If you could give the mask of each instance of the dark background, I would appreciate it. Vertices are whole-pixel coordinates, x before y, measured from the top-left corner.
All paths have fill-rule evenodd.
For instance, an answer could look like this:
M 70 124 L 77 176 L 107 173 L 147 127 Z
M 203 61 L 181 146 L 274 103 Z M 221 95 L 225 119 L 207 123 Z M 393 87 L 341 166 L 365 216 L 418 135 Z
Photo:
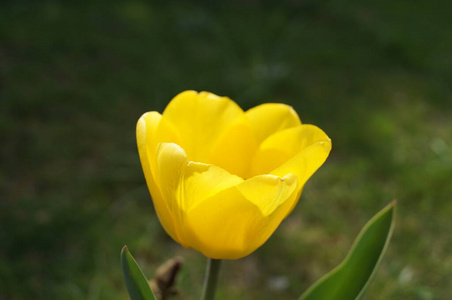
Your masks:
M 265 245 L 249 257 L 224 264 L 218 299 L 294 299 L 313 282 L 340 262 L 364 223 L 394 198 L 398 199 L 395 233 L 384 261 L 367 295 L 367 299 L 450 299 L 452 282 L 452 147 L 452 26 L 450 1 L 337 0 L 333 1 L 294 0 L 275 3 L 264 1 L 109 1 L 66 2 L 46 1 L 2 1 L 0 8 L 0 299 L 127 299 L 119 262 L 120 248 L 126 243 L 150 278 L 159 264 L 176 255 L 181 255 L 186 263 L 178 280 L 183 299 L 198 299 L 204 271 L 204 258 L 195 251 L 183 249 L 166 235 L 157 220 L 143 177 L 135 143 L 135 124 L 142 113 L 153 110 L 162 111 L 171 98 L 185 89 L 204 90 L 232 98 L 245 109 L 266 102 L 282 102 L 294 106 L 304 123 L 316 124 L 332 138 L 333 148 L 329 159 L 307 184 L 299 205 Z

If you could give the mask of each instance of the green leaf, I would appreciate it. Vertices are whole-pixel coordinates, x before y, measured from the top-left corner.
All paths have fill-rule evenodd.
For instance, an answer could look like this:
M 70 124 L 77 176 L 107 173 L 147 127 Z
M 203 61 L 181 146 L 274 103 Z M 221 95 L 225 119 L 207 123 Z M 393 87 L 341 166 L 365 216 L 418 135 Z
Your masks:
M 121 252 L 121 263 L 124 277 L 128 292 L 130 296 L 131 300 L 157 300 L 153 293 L 145 276 L 126 246 L 124 246 Z
M 298 300 L 307 300 L 322 299 L 337 300 L 360 299 L 370 283 L 381 261 L 390 239 L 393 229 L 395 205 L 397 201 L 393 201 L 373 217 L 363 228 L 354 243 L 346 258 L 334 269 L 324 276 L 310 287 Z

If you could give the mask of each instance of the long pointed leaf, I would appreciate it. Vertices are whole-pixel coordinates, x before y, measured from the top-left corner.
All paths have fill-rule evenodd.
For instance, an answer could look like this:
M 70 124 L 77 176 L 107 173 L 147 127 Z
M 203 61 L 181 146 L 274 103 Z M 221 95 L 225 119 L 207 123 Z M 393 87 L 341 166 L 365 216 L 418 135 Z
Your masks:
M 156 299 L 149 285 L 148 281 L 133 257 L 126 246 L 124 246 L 121 252 L 121 263 L 124 277 L 128 292 L 130 296 L 131 300 L 156 300 Z
M 331 300 L 345 300 L 360 299 L 363 295 L 376 271 L 381 261 L 392 234 L 394 221 L 395 200 L 378 213 L 365 225 L 356 239 L 350 251 L 341 264 L 324 276 L 308 289 L 298 300 L 330 299 Z

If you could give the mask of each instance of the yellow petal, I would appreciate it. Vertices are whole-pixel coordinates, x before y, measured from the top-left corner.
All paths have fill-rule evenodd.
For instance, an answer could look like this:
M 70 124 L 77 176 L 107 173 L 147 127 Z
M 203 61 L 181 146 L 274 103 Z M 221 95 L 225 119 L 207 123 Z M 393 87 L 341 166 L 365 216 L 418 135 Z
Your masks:
M 267 217 L 275 211 L 293 192 L 297 184 L 297 177 L 293 174 L 288 174 L 282 177 L 271 175 L 260 175 L 252 178 L 236 186 L 236 187 L 244 197 L 258 207 L 263 216 Z
M 155 133 L 160 122 L 162 117 L 158 112 L 152 111 L 153 112 L 148 112 L 142 115 L 138 121 L 137 126 L 137 140 L 138 148 L 140 155 L 146 151 L 152 155 L 155 153 L 155 147 L 152 147 L 152 145 L 156 146 L 155 141 Z
M 140 159 L 147 184 L 160 222 L 166 231 L 174 240 L 178 241 L 174 222 L 167 204 L 164 200 L 160 190 L 155 181 L 153 171 L 155 163 L 155 154 L 156 150 L 155 137 L 157 128 L 161 120 L 161 115 L 157 112 L 148 112 L 139 119 L 136 130 L 138 148 Z
M 160 189 L 165 203 L 176 227 L 177 240 L 186 247 L 190 244 L 190 240 L 186 233 L 185 227 L 183 224 L 188 210 L 197 205 L 205 199 L 210 197 L 225 189 L 243 182 L 242 178 L 231 174 L 219 167 L 202 163 L 187 161 L 187 157 L 183 149 L 178 145 L 171 143 L 160 143 L 157 148 L 156 155 L 156 177 L 157 185 Z
M 301 194 L 304 185 L 307 181 L 314 173 L 325 161 L 330 153 L 331 147 L 331 140 L 326 140 L 317 142 L 306 148 L 282 165 L 270 173 L 278 176 L 282 176 L 282 174 L 286 174 L 291 173 L 296 175 L 298 179 L 298 194 L 296 199 L 298 200 Z M 287 213 L 288 215 L 294 208 L 297 202 L 294 202 L 292 206 Z
M 212 150 L 218 139 L 231 124 L 238 118 L 244 115 L 243 110 L 234 102 L 226 97 L 222 97 L 206 92 L 198 93 L 194 91 L 186 91 L 176 96 L 169 104 L 166 108 L 163 114 L 163 118 L 173 124 L 181 138 L 181 142 L 179 144 L 186 152 L 189 160 L 203 162 L 208 162 Z
M 312 125 L 302 125 L 298 133 L 300 139 L 297 143 L 300 149 L 298 153 L 270 172 L 270 173 L 278 176 L 282 176 L 285 174 L 291 173 L 295 174 L 298 178 L 299 185 L 303 186 L 305 183 L 313 174 L 325 161 L 328 156 L 331 149 L 331 141 L 323 131 L 317 127 Z
M 296 199 L 296 193 L 297 180 L 295 176 L 290 174 L 282 178 L 270 175 L 263 175 L 254 177 L 238 185 L 222 191 L 215 195 L 201 202 L 195 207 L 187 212 L 186 227 L 190 233 L 190 246 L 208 257 L 218 259 L 236 259 L 246 256 L 258 248 L 268 239 L 284 218 Z
M 299 125 L 299 126 L 286 129 L 278 132 L 272 135 L 262 142 L 252 162 L 252 174 L 267 174 L 285 164 L 291 159 L 312 145 L 320 142 L 327 143 L 330 148 L 331 143 L 329 138 L 322 130 L 315 126 L 311 125 Z M 304 164 L 303 164 L 286 173 L 271 173 L 276 175 L 283 176 L 288 173 L 300 174 L 300 168 L 304 170 Z M 329 148 L 326 153 L 324 149 L 321 152 L 324 157 L 323 162 L 329 154 Z M 308 178 L 299 177 L 299 182 L 305 182 Z M 309 176 L 315 171 L 313 169 Z M 321 164 L 316 169 L 322 164 Z
M 152 111 L 153 112 L 148 112 L 142 115 L 137 124 L 137 141 L 139 152 L 147 151 L 149 157 L 155 157 L 156 148 L 159 143 L 173 143 L 180 144 L 180 138 L 175 131 L 173 126 L 161 116 L 158 112 Z M 150 167 L 153 173 L 155 168 L 154 164 L 155 159 L 150 159 Z
M 155 181 L 162 195 L 162 199 L 173 222 L 175 230 L 176 240 L 184 246 L 186 246 L 183 237 L 180 214 L 181 214 L 180 206 L 178 200 L 178 189 L 180 181 L 183 175 L 184 170 L 187 164 L 187 157 L 183 149 L 175 143 L 159 143 L 156 152 L 156 158 Z
M 219 192 L 228 188 L 235 186 L 244 181 L 242 178 L 231 174 L 222 168 L 212 165 L 190 161 L 187 165 L 179 187 L 180 205 L 184 212 L 188 211 L 204 200 L 213 196 Z
M 242 117 L 237 119 L 233 124 L 228 127 L 225 131 L 218 139 L 212 150 L 212 154 L 207 162 L 218 166 L 226 170 L 243 178 L 250 178 L 250 173 L 251 161 L 257 149 L 258 145 L 248 120 L 244 114 Z
M 301 122 L 295 110 L 290 106 L 284 104 L 274 103 L 266 103 L 252 108 L 246 112 L 248 118 L 255 133 L 257 139 L 259 143 L 261 142 L 271 135 L 282 130 L 300 125 Z

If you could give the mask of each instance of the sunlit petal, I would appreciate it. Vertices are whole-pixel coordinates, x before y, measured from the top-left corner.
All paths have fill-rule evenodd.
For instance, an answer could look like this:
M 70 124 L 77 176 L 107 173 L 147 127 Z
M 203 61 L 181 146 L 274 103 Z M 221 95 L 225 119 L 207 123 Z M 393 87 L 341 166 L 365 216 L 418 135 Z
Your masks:
M 176 96 L 169 104 L 163 113 L 163 117 L 173 125 L 182 139 L 179 145 L 184 149 L 190 161 L 208 162 L 213 148 L 219 138 L 229 126 L 233 124 L 236 120 L 244 115 L 243 110 L 234 102 L 226 97 L 220 97 L 211 93 L 205 92 L 198 93 L 194 91 L 186 91 Z
M 262 142 L 252 162 L 252 174 L 267 174 L 285 163 L 308 147 L 318 142 L 326 142 L 330 143 L 327 135 L 319 128 L 313 125 L 298 125 L 298 126 L 286 129 L 278 132 L 272 135 Z M 286 172 L 290 173 L 298 174 L 294 172 Z
M 286 215 L 296 199 L 297 178 L 293 175 L 288 175 L 282 178 L 270 175 L 262 175 L 250 179 L 238 185 L 225 190 L 201 202 L 187 214 L 186 226 L 191 232 L 191 246 L 209 257 L 214 258 L 234 259 L 242 257 L 252 252 L 264 243 L 274 231 Z
M 231 174 L 225 170 L 216 166 L 202 163 L 193 162 L 189 161 L 185 169 L 183 177 L 179 188 L 180 206 L 186 212 L 190 210 L 201 202 L 226 189 L 239 184 L 244 181 L 242 178 Z
M 325 161 L 328 156 L 331 149 L 331 140 L 323 140 L 315 143 L 304 149 L 296 155 L 283 164 L 272 171 L 270 173 L 278 176 L 282 176 L 282 174 L 292 173 L 297 175 L 299 182 L 303 185 Z
M 138 147 L 140 159 L 147 184 L 153 200 L 159 220 L 166 231 L 172 238 L 178 241 L 176 233 L 175 226 L 172 216 L 166 201 L 163 197 L 161 192 L 155 181 L 151 165 L 155 166 L 155 156 L 156 146 L 154 142 L 156 130 L 161 119 L 161 115 L 156 112 L 150 112 L 143 115 L 138 121 L 136 130 Z
M 301 122 L 295 110 L 290 106 L 278 103 L 265 103 L 250 109 L 246 113 L 255 134 L 258 142 L 261 142 L 271 135 L 282 130 L 300 125 Z
M 214 146 L 210 158 L 207 162 L 221 167 L 236 175 L 246 178 L 250 177 L 251 161 L 257 150 L 258 145 L 254 133 L 251 128 L 248 120 L 244 115 L 239 118 L 223 132 Z

